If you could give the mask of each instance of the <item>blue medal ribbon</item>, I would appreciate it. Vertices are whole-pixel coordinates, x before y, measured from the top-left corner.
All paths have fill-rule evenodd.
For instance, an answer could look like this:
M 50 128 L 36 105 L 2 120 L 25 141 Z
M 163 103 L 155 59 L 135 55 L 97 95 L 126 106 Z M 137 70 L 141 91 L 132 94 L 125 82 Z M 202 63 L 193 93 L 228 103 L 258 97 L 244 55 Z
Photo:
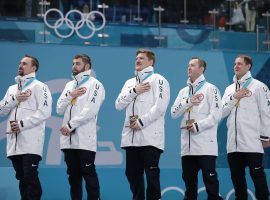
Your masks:
M 75 85 L 74 83 L 74 89 L 77 88 L 86 82 L 90 79 L 90 76 L 85 77 L 80 83 L 77 84 L 79 85 Z
M 250 78 L 246 80 L 242 87 L 242 89 L 246 89 L 253 79 L 251 76 Z
M 34 77 L 31 78 L 28 78 L 30 79 L 26 82 L 27 83 L 23 85 L 25 86 L 22 86 L 21 91 L 22 91 L 27 87 L 35 80 L 37 79 Z
M 153 71 L 149 73 L 142 79 L 142 82 L 155 73 Z
M 192 95 L 192 91 L 190 89 L 189 92 L 189 98 L 196 93 L 203 87 L 206 82 L 206 80 L 205 80 L 201 82 L 196 89 Z

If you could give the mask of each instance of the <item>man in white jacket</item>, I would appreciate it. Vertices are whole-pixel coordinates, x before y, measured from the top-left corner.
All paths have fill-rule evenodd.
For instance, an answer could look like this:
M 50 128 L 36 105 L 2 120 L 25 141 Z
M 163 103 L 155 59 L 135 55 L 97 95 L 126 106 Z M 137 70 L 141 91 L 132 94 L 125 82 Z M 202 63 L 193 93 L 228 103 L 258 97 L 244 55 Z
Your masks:
M 45 120 L 50 117 L 51 113 L 52 99 L 48 86 L 36 79 L 36 73 L 39 67 L 39 63 L 37 59 L 29 55 L 25 55 L 21 60 L 18 69 L 18 76 L 15 78 L 16 84 L 9 87 L 4 98 L 0 103 L 0 116 L 9 115 L 7 121 L 7 157 L 11 160 L 16 173 L 16 177 L 19 181 L 19 187 L 22 200 L 36 200 L 41 199 L 42 190 L 38 175 L 38 166 L 42 156 L 45 131 Z
M 233 79 L 234 83 L 227 87 L 224 95 L 222 99 L 223 109 L 223 117 L 228 116 L 227 123 L 228 132 L 227 139 L 227 146 L 228 160 L 231 173 L 231 178 L 234 186 L 236 199 L 248 199 L 247 189 L 247 185 L 245 177 L 245 168 L 248 166 L 250 170 L 250 174 L 255 186 L 255 194 L 257 199 L 262 200 L 269 200 L 269 190 L 267 185 L 266 176 L 262 164 L 264 150 L 263 149 L 263 145 L 269 145 L 270 131 L 270 101 L 269 90 L 267 86 L 261 82 L 253 78 L 250 72 L 252 65 L 252 58 L 245 55 L 240 55 L 235 59 L 234 70 L 235 75 Z
M 67 173 L 69 177 L 71 200 L 82 200 L 82 177 L 86 182 L 87 200 L 98 200 L 100 197 L 99 183 L 94 162 L 97 149 L 97 138 L 96 131 L 97 116 L 100 108 L 105 98 L 105 91 L 103 85 L 96 79 L 90 76 L 91 70 L 91 62 L 90 57 L 84 54 L 78 54 L 73 59 L 73 67 L 72 65 L 73 80 L 67 83 L 57 103 L 57 114 L 64 114 L 63 124 L 61 130 L 60 143 L 61 149 L 64 153 L 65 161 L 67 165 Z
M 144 176 L 145 171 L 147 181 L 146 200 L 156 200 L 161 198 L 160 181 L 160 174 L 159 163 L 160 155 L 164 149 L 164 118 L 169 101 L 170 95 L 170 90 L 168 81 L 162 76 L 154 72 L 155 55 L 152 51 L 144 49 L 139 49 L 136 54 L 135 69 L 136 77 L 127 80 L 115 102 L 116 109 L 119 110 L 126 109 L 126 115 L 122 134 L 121 147 L 126 150 L 126 175 L 130 185 L 130 188 L 133 194 L 132 200 L 145 200 Z
M 221 120 L 221 100 L 220 93 L 217 87 L 205 81 L 204 73 L 206 66 L 205 61 L 198 57 L 194 57 L 189 61 L 188 68 L 188 78 L 187 82 L 188 86 L 180 90 L 180 91 L 171 109 L 171 114 L 174 119 L 183 116 L 180 127 L 181 131 L 181 145 L 182 167 L 182 177 L 185 183 L 186 188 L 185 195 L 185 199 L 190 200 L 197 199 L 198 181 L 198 174 L 199 170 L 202 170 L 203 180 L 205 185 L 209 200 L 215 200 L 222 199 L 219 195 L 219 184 L 216 169 L 216 159 L 218 154 L 217 133 L 218 122 Z

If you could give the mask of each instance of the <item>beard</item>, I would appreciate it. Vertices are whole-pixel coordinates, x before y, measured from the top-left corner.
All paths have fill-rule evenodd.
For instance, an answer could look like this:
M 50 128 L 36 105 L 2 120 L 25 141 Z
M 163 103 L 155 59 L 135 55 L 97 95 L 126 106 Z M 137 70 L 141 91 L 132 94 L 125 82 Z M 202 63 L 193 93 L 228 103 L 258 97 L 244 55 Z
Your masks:
M 20 76 L 24 76 L 24 70 L 22 69 L 18 69 L 18 75 Z
M 72 72 L 73 76 L 75 76 L 79 74 L 80 73 L 85 71 L 85 66 L 81 69 L 83 70 L 79 70 L 73 69 Z

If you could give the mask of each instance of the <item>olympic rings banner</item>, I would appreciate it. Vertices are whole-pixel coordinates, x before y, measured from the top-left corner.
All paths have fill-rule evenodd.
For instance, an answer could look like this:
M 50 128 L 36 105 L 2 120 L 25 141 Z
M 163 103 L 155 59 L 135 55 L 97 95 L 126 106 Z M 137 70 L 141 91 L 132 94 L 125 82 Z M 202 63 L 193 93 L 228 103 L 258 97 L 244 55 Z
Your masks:
M 95 32 L 101 30 L 105 27 L 106 21 L 105 17 L 101 12 L 97 11 L 92 11 L 89 13 L 82 13 L 81 11 L 77 10 L 71 10 L 64 16 L 62 12 L 58 9 L 54 8 L 47 10 L 44 16 L 44 22 L 46 26 L 54 30 L 55 34 L 59 37 L 65 39 L 71 37 L 75 30 L 75 32 L 79 38 L 84 39 L 88 39 L 94 36 Z M 55 12 L 59 15 L 59 19 L 58 19 L 53 23 L 55 24 L 50 24 L 48 18 L 48 14 Z M 86 25 L 90 32 L 90 34 L 86 36 L 82 35 L 79 30 L 83 27 L 85 26 Z M 95 23 L 92 20 L 96 19 L 98 15 L 99 16 L 100 16 L 102 22 L 100 26 L 96 27 Z M 69 31 L 71 31 L 67 34 L 64 34 L 60 32 L 61 26 L 66 26 Z M 72 15 L 77 15 L 75 14 L 79 15 L 79 20 L 74 21 L 70 19 Z

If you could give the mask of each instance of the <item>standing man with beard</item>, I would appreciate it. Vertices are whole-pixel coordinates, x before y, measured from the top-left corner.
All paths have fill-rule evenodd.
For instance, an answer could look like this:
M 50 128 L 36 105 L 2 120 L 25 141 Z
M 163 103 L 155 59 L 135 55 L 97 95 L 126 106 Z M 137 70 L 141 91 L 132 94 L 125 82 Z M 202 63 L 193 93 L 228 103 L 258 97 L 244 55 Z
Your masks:
M 263 151 L 263 146 L 270 146 L 270 99 L 268 87 L 263 83 L 253 78 L 250 71 L 253 63 L 252 58 L 246 55 L 240 55 L 235 59 L 234 70 L 235 75 L 233 79 L 234 83 L 227 87 L 222 99 L 223 109 L 223 117 L 228 116 L 227 123 L 228 132 L 227 137 L 227 146 L 228 160 L 231 173 L 231 178 L 234 186 L 236 199 L 244 200 L 248 199 L 247 186 L 245 175 L 245 168 L 249 167 L 251 177 L 255 187 L 255 195 L 258 200 L 269 200 L 269 190 L 267 185 L 266 176 L 262 163 L 264 150 Z
M 180 91 L 171 109 L 171 114 L 174 119 L 183 116 L 181 123 L 181 145 L 182 167 L 182 177 L 185 183 L 186 188 L 185 195 L 186 200 L 197 200 L 198 182 L 198 174 L 199 170 L 202 170 L 203 179 L 208 196 L 208 200 L 217 200 L 222 199 L 219 195 L 219 183 L 216 168 L 216 159 L 218 155 L 217 130 L 218 124 L 221 118 L 222 111 L 221 106 L 221 97 L 218 88 L 205 80 L 204 74 L 206 67 L 206 62 L 200 58 L 194 57 L 189 61 L 188 68 L 188 78 L 187 82 L 188 86 L 180 90 Z
M 161 198 L 160 181 L 160 175 L 159 162 L 160 156 L 164 149 L 164 128 L 165 120 L 164 118 L 170 97 L 170 90 L 168 81 L 162 76 L 154 72 L 155 56 L 151 50 L 141 49 L 136 52 L 135 71 L 135 77 L 127 80 L 115 102 L 116 109 L 119 110 L 126 109 L 126 115 L 122 135 L 121 147 L 126 150 L 126 174 L 133 195 L 132 199 L 137 200 L 145 200 L 144 173 L 145 171 L 147 183 L 146 198 L 148 200 L 157 200 Z
M 38 166 L 42 157 L 45 129 L 45 120 L 50 117 L 51 112 L 52 99 L 48 86 L 36 79 L 36 73 L 39 68 L 39 61 L 34 57 L 29 55 L 25 55 L 20 62 L 18 70 L 18 76 L 15 78 L 16 84 L 9 87 L 4 98 L 0 103 L 0 116 L 9 115 L 7 121 L 7 157 L 11 160 L 16 173 L 16 177 L 19 181 L 19 187 L 22 200 L 41 200 L 42 190 L 38 175 Z
M 94 164 L 97 148 L 97 137 L 96 132 L 97 116 L 100 108 L 105 98 L 105 91 L 103 85 L 96 79 L 90 76 L 92 66 L 90 57 L 84 54 L 78 54 L 73 59 L 73 67 L 72 65 L 73 80 L 67 83 L 57 103 L 57 114 L 64 114 L 63 124 L 61 130 L 60 143 L 61 149 L 64 153 L 65 161 L 67 165 L 67 173 L 69 176 L 70 190 L 71 200 L 82 200 L 82 177 L 85 181 L 88 200 L 98 200 L 100 197 L 100 191 L 98 178 Z

